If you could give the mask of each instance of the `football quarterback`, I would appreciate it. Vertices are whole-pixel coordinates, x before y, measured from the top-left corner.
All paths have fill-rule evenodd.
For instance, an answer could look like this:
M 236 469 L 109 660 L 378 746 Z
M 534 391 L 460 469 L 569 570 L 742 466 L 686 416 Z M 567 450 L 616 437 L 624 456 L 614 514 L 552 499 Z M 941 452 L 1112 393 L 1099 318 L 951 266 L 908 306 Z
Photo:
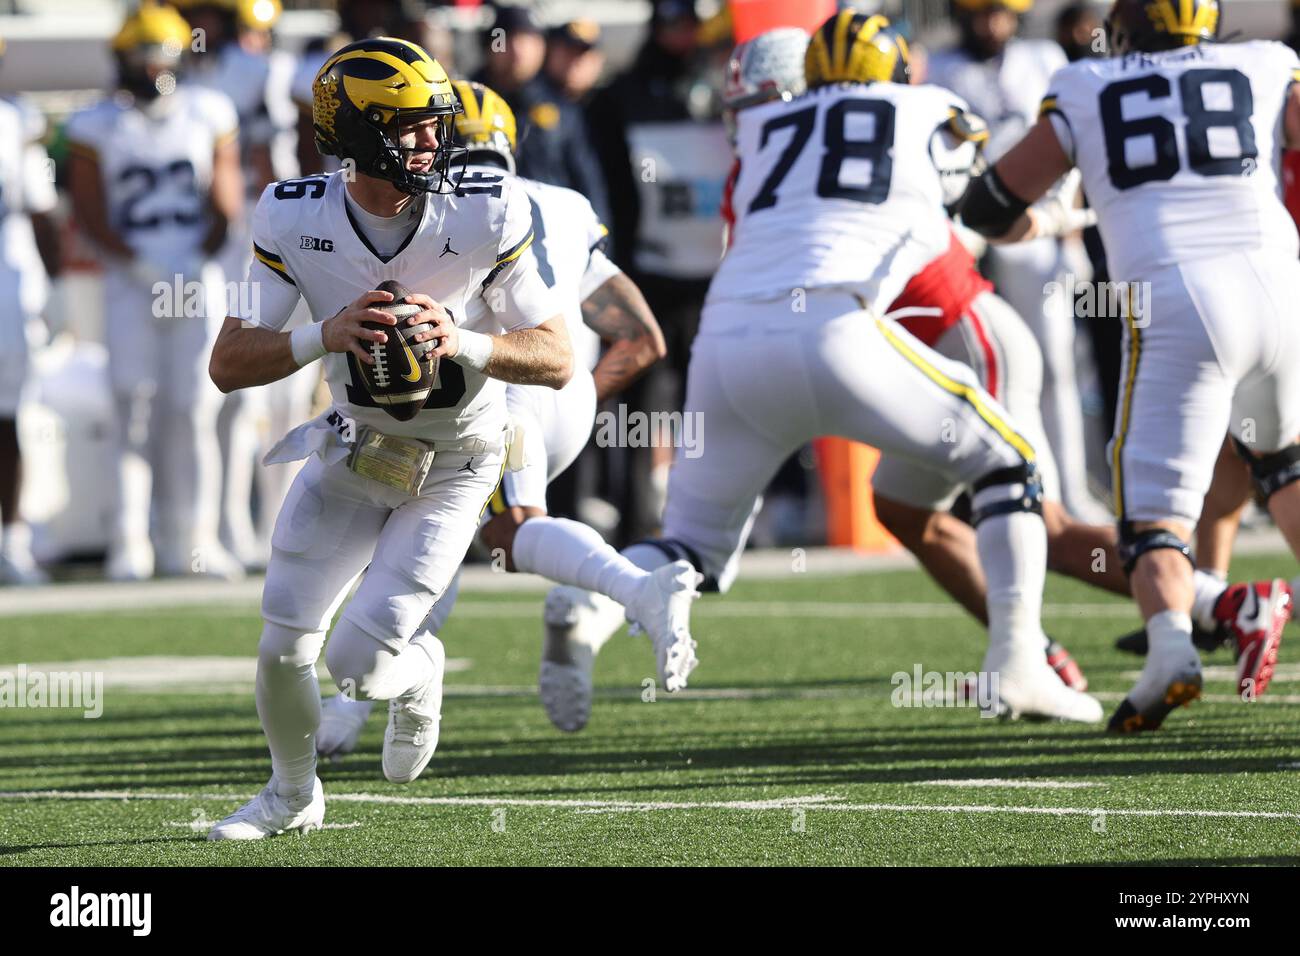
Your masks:
M 887 20 L 844 11 L 814 32 L 805 56 L 806 94 L 743 107 L 736 115 L 736 150 L 740 165 L 732 200 L 736 223 L 730 248 L 712 283 L 689 369 L 686 411 L 708 420 L 711 438 L 702 456 L 678 455 L 671 474 L 663 538 L 624 551 L 645 568 L 686 557 L 718 591 L 730 587 L 765 486 L 781 462 L 809 439 L 822 434 L 842 435 L 925 464 L 946 486 L 972 488 L 978 550 L 988 583 L 989 648 L 983 669 L 997 676 L 997 710 L 1093 722 L 1102 717 L 1098 702 L 1065 686 L 1046 663 L 1039 613 L 1047 552 L 1035 451 L 969 368 L 938 355 L 882 315 L 912 275 L 947 247 L 950 229 L 943 208 L 946 178 L 975 159 L 979 125 L 959 99 L 939 88 L 863 81 L 865 64 L 886 60 L 891 76 L 899 46 L 886 40 Z M 575 625 L 572 640 L 588 644 L 592 617 Z
M 458 190 L 454 167 L 464 159 L 453 143 L 453 117 L 462 109 L 444 69 L 421 48 L 403 40 L 379 38 L 349 43 L 324 62 L 314 81 L 313 118 L 318 149 L 346 161 L 339 173 L 272 184 L 263 194 L 252 221 L 254 260 L 248 276 L 261 287 L 260 306 L 227 318 L 211 355 L 210 375 L 223 391 L 265 384 L 323 358 L 333 406 L 288 434 L 268 460 L 310 459 L 298 475 L 277 520 L 264 589 L 256 696 L 272 759 L 272 779 L 258 796 L 211 830 L 211 839 L 253 839 L 320 826 L 325 811 L 314 738 L 320 717 L 320 697 L 315 668 L 330 622 L 357 577 L 366 572 L 331 632 L 326 662 L 339 688 L 359 698 L 390 702 L 382 768 L 389 781 L 410 782 L 427 766 L 438 740 L 445 656 L 442 643 L 423 626 L 429 611 L 450 585 L 504 468 L 511 440 L 505 382 L 562 388 L 571 378 L 573 359 L 561 303 L 540 275 L 528 195 L 511 179 Z M 421 406 L 391 416 L 373 386 L 420 379 L 434 359 L 437 373 Z M 379 307 L 397 303 L 377 286 L 391 280 L 410 290 L 402 320 Z M 301 295 L 316 320 L 287 334 L 280 331 Z M 407 363 L 379 366 L 391 355 L 406 355 Z
M 234 563 L 217 544 L 219 453 L 213 435 L 220 397 L 202 368 L 225 309 L 224 275 L 214 259 L 242 205 L 236 113 L 229 99 L 219 92 L 178 84 L 183 54 L 191 45 L 191 30 L 172 7 L 143 5 L 123 25 L 111 42 L 118 68 L 118 91 L 72 116 L 65 127 L 70 151 L 69 178 L 74 217 L 102 253 L 104 266 L 105 334 L 118 431 L 118 501 L 107 566 L 110 579 L 136 579 L 151 576 L 155 563 L 162 574 L 236 574 Z M 158 521 L 151 528 L 151 503 Z
M 1116 0 L 1107 19 L 1112 57 L 1073 63 L 1054 75 L 1037 124 L 968 190 L 961 214 L 968 225 L 998 242 L 1035 236 L 1039 221 L 1027 206 L 1074 166 L 1099 217 L 1112 275 L 1131 284 L 1145 283 L 1145 306 L 1127 305 L 1121 405 L 1109 451 L 1122 550 L 1150 645 L 1142 675 L 1109 721 L 1112 732 L 1156 730 L 1174 708 L 1200 696 L 1203 675 L 1191 635 L 1195 590 L 1188 540 L 1199 517 L 1225 431 L 1232 435 L 1251 468 L 1258 490 L 1294 551 L 1300 552 L 1300 369 L 1292 359 L 1300 348 L 1300 315 L 1290 293 L 1300 282 L 1297 232 L 1279 197 L 1278 165 L 1281 148 L 1300 146 L 1300 59 L 1282 43 L 1218 43 L 1218 0 Z M 1260 618 L 1284 623 L 1290 596 L 1283 585 L 1255 608 Z M 1281 627 L 1259 651 L 1263 668 L 1270 669 Z
M 539 273 L 560 298 L 572 340 L 582 344 L 572 380 L 559 391 L 527 385 L 507 384 L 506 400 L 524 457 L 521 469 L 503 474 L 484 517 L 481 539 L 506 569 L 536 573 L 558 582 L 600 593 L 626 607 L 629 618 L 652 638 L 662 684 L 672 692 L 683 686 L 694 660 L 688 617 L 698 575 L 685 561 L 648 572 L 629 562 L 583 523 L 547 515 L 546 484 L 572 464 L 592 435 L 596 402 L 619 392 L 664 354 L 662 333 L 635 285 L 601 251 L 607 232 L 585 196 L 566 188 L 518 178 L 531 203 Z M 460 191 L 491 190 L 515 173 L 516 119 L 504 99 L 480 83 L 454 82 L 463 110 L 456 118 L 458 141 L 468 149 L 467 166 L 459 181 Z M 541 699 L 555 723 L 577 730 L 590 707 L 589 670 L 567 658 L 565 647 L 546 647 L 538 683 Z M 336 756 L 352 751 L 371 707 L 368 701 L 352 701 L 342 694 L 325 703 L 316 744 L 321 755 Z M 434 607 L 423 627 L 437 634 L 453 612 L 458 578 Z M 608 351 L 597 359 L 601 337 L 610 343 Z M 578 706 L 569 712 L 554 709 L 575 700 Z

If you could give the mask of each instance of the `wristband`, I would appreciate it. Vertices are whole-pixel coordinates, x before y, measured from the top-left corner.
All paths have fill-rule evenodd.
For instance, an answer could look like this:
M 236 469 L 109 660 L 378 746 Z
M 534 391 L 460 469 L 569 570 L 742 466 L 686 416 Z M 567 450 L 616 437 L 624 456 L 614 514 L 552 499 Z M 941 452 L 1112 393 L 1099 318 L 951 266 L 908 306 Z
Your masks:
M 456 355 L 451 358 L 459 364 L 468 367 L 480 372 L 484 371 L 493 353 L 494 345 L 491 335 L 458 328 L 458 350 Z
M 294 329 L 290 334 L 290 344 L 293 357 L 295 361 L 300 367 L 305 366 L 321 358 L 328 353 L 323 341 L 323 325 L 318 322 L 312 322 Z

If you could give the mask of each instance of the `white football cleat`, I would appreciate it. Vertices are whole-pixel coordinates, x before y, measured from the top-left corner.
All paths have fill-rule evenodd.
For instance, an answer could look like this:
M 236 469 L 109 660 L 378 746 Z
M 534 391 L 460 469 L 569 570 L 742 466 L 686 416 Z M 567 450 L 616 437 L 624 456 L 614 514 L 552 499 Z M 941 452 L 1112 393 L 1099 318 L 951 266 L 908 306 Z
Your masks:
M 592 673 L 594 658 L 603 644 L 624 622 L 624 609 L 607 596 L 569 586 L 559 586 L 548 592 L 544 611 L 545 637 L 538 684 L 540 698 L 549 719 L 556 728 L 568 732 L 580 731 L 589 721 L 592 704 Z
M 656 653 L 660 680 L 668 691 L 675 692 L 686 687 L 689 675 L 698 663 L 695 653 L 696 643 L 690 636 L 689 619 L 691 602 L 700 596 L 697 588 L 704 578 L 685 560 L 658 567 L 645 582 L 637 599 L 626 608 L 627 618 L 633 625 L 632 633 L 646 632 L 650 638 Z
M 29 554 L 0 554 L 0 584 L 28 587 L 43 585 L 49 583 L 50 578 L 31 558 Z
M 1144 667 L 1137 682 L 1109 720 L 1107 730 L 1116 733 L 1131 733 L 1158 729 L 1170 712 L 1179 706 L 1189 704 L 1200 696 L 1202 688 L 1201 660 L 1195 647 L 1189 640 L 1185 646 L 1158 653 L 1154 647 L 1149 648 Z
M 127 582 L 147 580 L 153 577 L 155 558 L 152 546 L 148 538 L 119 541 L 111 549 L 106 562 L 104 572 L 107 579 L 114 582 Z
M 275 790 L 274 776 L 264 789 L 248 803 L 213 827 L 208 834 L 208 840 L 258 840 L 292 831 L 306 833 L 322 827 L 325 811 L 323 789 L 319 778 L 314 778 L 311 792 L 293 797 L 280 796 Z
M 342 694 L 338 694 L 322 702 L 320 723 L 315 736 L 317 753 L 321 756 L 336 760 L 354 751 L 358 744 L 361 733 L 373 708 L 373 701 L 355 701 Z
M 985 658 L 984 671 L 991 679 L 996 678 L 993 688 L 996 698 L 993 705 L 998 715 L 1008 719 L 1020 718 L 1065 720 L 1089 723 L 1101 722 L 1104 710 L 1095 698 L 1068 687 L 1047 662 L 1042 651 L 1019 654 L 1011 653 L 994 658 L 991 651 Z
M 389 718 L 382 751 L 382 767 L 386 779 L 395 783 L 409 783 L 415 780 L 425 768 L 435 752 L 439 738 L 442 686 L 445 669 L 445 650 L 441 642 L 434 637 L 431 644 L 426 645 L 434 658 L 434 674 L 425 685 L 412 694 L 389 701 Z

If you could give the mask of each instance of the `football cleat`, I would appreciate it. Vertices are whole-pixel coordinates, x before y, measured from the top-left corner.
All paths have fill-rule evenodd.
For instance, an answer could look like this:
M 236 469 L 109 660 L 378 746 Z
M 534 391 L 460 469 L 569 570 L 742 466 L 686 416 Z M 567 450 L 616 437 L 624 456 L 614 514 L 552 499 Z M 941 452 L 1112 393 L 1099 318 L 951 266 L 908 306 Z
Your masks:
M 321 719 L 315 736 L 317 753 L 321 756 L 337 760 L 356 749 L 362 731 L 373 708 L 373 701 L 355 701 L 342 694 L 338 694 L 323 702 L 321 710 Z
M 1265 692 L 1274 673 L 1283 630 L 1292 613 L 1293 598 L 1290 586 L 1282 578 L 1273 580 L 1230 585 L 1215 603 L 1214 614 L 1219 627 L 1235 639 L 1238 691 L 1243 700 L 1252 701 Z
M 105 577 L 111 582 L 127 582 L 149 580 L 154 574 L 155 557 L 153 548 L 148 538 L 138 538 L 132 537 L 117 541 L 110 551 L 104 569 Z
M 50 578 L 31 558 L 29 554 L 20 553 L 11 555 L 0 553 L 0 584 L 13 585 L 23 587 L 39 586 L 49 583 Z
M 421 688 L 409 695 L 389 701 L 389 718 L 383 746 L 382 766 L 385 778 L 394 783 L 409 783 L 415 780 L 425 768 L 436 750 L 439 735 L 443 677 L 445 669 L 445 651 L 441 642 L 435 638 L 429 646 L 434 655 L 435 673 Z
M 623 624 L 624 608 L 603 595 L 568 586 L 558 586 L 547 594 L 544 613 L 545 637 L 538 684 L 540 698 L 547 716 L 555 727 L 566 732 L 580 731 L 589 720 L 592 703 L 592 672 L 595 654 L 606 639 Z
M 1200 659 L 1196 649 L 1191 644 L 1162 655 L 1148 655 L 1142 672 L 1137 682 L 1108 722 L 1108 732 L 1129 733 L 1157 730 L 1169 713 L 1177 707 L 1189 704 L 1200 696 L 1202 688 L 1202 677 Z
M 686 688 L 689 675 L 699 662 L 695 654 L 696 642 L 690 637 L 689 624 L 690 605 L 699 595 L 697 588 L 704 578 L 686 561 L 677 561 L 656 569 L 644 582 L 641 593 L 626 609 L 627 618 L 633 625 L 631 633 L 647 633 L 655 649 L 660 681 L 670 693 Z
M 325 804 L 320 778 L 314 778 L 311 792 L 293 797 L 285 797 L 276 793 L 274 777 L 259 794 L 232 814 L 214 826 L 208 833 L 208 840 L 258 840 L 292 831 L 306 833 L 320 828 L 323 824 Z
M 1055 640 L 1048 638 L 1045 650 L 1047 663 L 1065 686 L 1082 693 L 1088 688 L 1088 680 L 1065 647 Z M 978 682 L 968 679 L 963 684 L 960 693 L 961 699 L 968 701 L 977 699 L 978 689 Z
M 1066 648 L 1058 642 L 1049 638 L 1046 648 L 1046 656 L 1047 662 L 1064 685 L 1081 693 L 1086 691 L 1088 687 L 1087 679 Z
M 996 677 L 994 711 L 1005 720 L 1018 718 L 1064 720 L 1091 723 L 1099 722 L 1104 715 L 1098 700 L 1066 685 L 1059 674 L 1048 664 L 1046 658 L 1036 654 L 1022 655 L 1012 654 L 996 657 L 991 653 L 985 657 L 983 672 Z

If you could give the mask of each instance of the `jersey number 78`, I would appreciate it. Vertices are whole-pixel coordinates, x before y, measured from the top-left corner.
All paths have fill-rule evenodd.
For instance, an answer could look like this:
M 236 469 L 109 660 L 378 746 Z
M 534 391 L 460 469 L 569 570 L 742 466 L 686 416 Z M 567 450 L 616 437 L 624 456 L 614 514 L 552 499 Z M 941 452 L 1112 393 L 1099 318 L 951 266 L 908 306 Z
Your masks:
M 827 109 L 823 133 L 823 152 L 815 194 L 823 198 L 838 198 L 878 205 L 887 198 L 892 176 L 892 158 L 890 152 L 894 142 L 895 109 L 893 104 L 878 100 L 841 99 Z M 773 133 L 791 126 L 794 131 L 772 169 L 747 209 L 749 213 L 776 206 L 778 199 L 777 190 L 794 165 L 812 135 L 818 106 L 812 107 L 774 117 L 761 128 L 759 148 L 764 149 Z M 846 159 L 866 160 L 871 163 L 871 174 L 864 186 L 846 186 L 841 184 L 841 170 Z M 871 135 L 865 139 L 849 139 L 846 127 L 850 115 L 870 116 Z

